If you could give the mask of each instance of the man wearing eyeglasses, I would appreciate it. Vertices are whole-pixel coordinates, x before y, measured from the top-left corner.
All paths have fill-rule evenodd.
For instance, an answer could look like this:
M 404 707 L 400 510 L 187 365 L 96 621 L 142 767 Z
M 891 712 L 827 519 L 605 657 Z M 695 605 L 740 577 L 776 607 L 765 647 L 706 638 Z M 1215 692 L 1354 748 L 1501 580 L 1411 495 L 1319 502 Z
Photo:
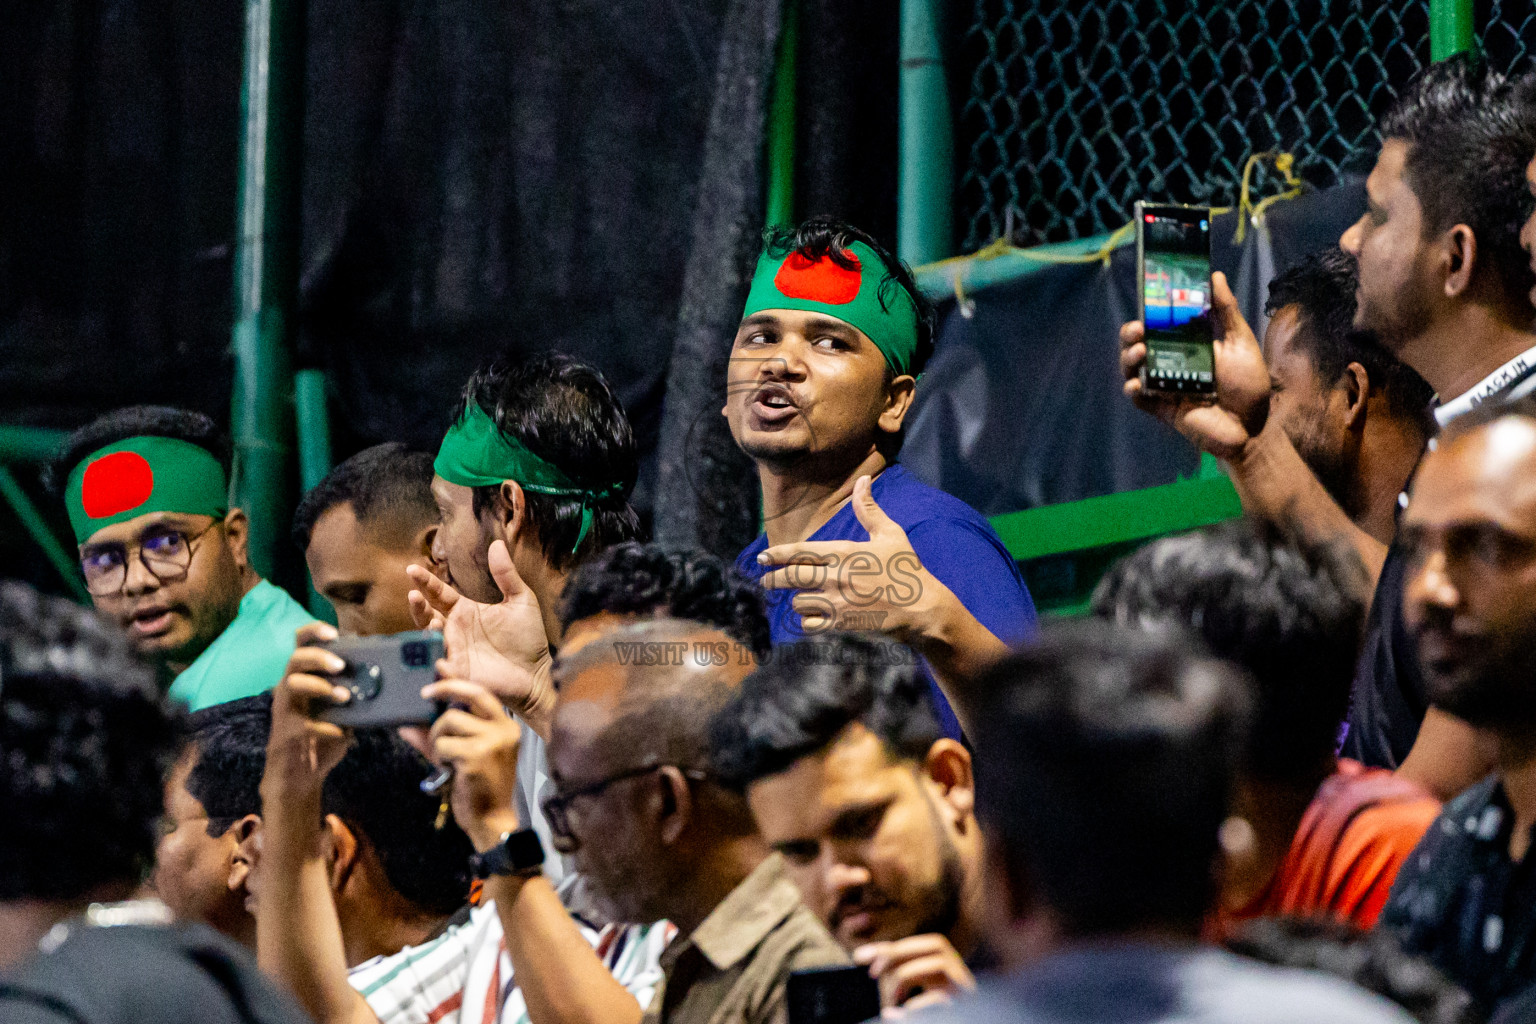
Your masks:
M 849 962 L 837 942 L 803 902 L 781 856 L 768 850 L 743 795 L 714 780 L 709 770 L 709 722 L 756 664 L 749 649 L 717 628 L 675 619 L 659 619 L 619 627 L 574 649 L 567 642 L 553 669 L 559 691 L 548 748 L 556 794 L 543 804 L 558 850 L 571 855 L 593 901 L 609 919 L 638 922 L 671 921 L 679 931 L 660 959 L 665 976 L 643 1017 L 643 1024 L 784 1024 L 787 976 L 794 970 Z
M 261 578 L 247 561 L 248 521 L 244 510 L 228 507 L 228 450 L 212 420 L 199 413 L 167 407 L 137 406 L 109 412 L 71 434 L 54 469 L 79 547 L 80 567 L 96 608 L 123 627 L 136 651 L 154 664 L 170 695 L 196 710 L 266 691 L 278 683 L 293 647 L 294 630 L 314 620 L 284 591 Z

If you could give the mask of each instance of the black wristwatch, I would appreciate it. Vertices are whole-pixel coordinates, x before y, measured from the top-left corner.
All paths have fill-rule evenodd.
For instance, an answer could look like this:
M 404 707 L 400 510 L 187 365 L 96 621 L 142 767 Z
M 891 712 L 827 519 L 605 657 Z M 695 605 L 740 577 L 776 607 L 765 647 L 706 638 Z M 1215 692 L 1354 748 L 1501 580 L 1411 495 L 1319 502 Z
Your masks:
M 481 879 L 497 876 L 531 876 L 541 872 L 545 857 L 543 845 L 534 829 L 524 828 L 515 832 L 503 833 L 499 843 L 484 853 L 475 853 L 469 861 L 474 877 Z

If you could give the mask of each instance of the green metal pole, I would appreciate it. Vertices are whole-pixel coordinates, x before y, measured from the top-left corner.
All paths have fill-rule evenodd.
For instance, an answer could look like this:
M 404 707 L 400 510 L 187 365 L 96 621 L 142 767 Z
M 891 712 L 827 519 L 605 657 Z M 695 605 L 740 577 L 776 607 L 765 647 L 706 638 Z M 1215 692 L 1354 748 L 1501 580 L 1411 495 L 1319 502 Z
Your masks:
M 943 56 L 942 0 L 901 0 L 901 47 L 898 194 L 898 255 L 914 267 L 951 256 L 952 224 L 953 137 Z
M 246 28 L 235 267 L 233 348 L 235 368 L 231 422 L 235 457 L 231 499 L 250 516 L 250 560 L 264 576 L 273 573 L 279 541 L 287 532 L 292 427 L 290 354 L 296 302 L 300 217 L 299 198 L 303 127 L 305 5 L 302 0 L 246 0 Z
M 769 101 L 767 171 L 767 198 L 765 226 L 790 225 L 795 222 L 794 200 L 797 114 L 796 84 L 799 12 L 799 0 L 783 0 L 781 29 Z
M 331 467 L 331 444 L 326 399 L 326 382 L 323 370 L 309 368 L 298 370 L 294 376 L 294 390 L 300 482 L 302 491 L 307 492 L 319 484 Z M 306 573 L 307 598 L 306 603 L 312 615 L 335 625 L 334 609 L 314 588 Z
M 1472 48 L 1475 38 L 1472 28 L 1472 0 L 1429 0 L 1429 60 L 1443 60 L 1450 56 Z
M 296 425 L 301 489 L 306 492 L 318 485 L 331 468 L 331 444 L 326 399 L 326 384 L 324 372 L 318 369 L 301 369 L 294 376 Z
M 13 462 L 41 463 L 50 461 L 59 454 L 67 435 L 65 431 L 46 428 L 0 425 L 0 463 Z
M 10 505 L 20 521 L 77 599 L 88 602 L 89 596 L 82 581 L 78 560 L 67 551 L 50 528 L 46 519 L 21 486 L 7 466 L 0 464 L 0 494 Z

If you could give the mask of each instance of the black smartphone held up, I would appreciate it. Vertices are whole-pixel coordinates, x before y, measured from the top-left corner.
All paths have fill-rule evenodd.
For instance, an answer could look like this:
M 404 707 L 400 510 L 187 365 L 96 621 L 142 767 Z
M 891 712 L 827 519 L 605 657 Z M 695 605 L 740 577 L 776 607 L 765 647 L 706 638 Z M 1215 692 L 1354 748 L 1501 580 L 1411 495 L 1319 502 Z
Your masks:
M 879 988 L 866 967 L 855 965 L 797 970 L 788 975 L 786 997 L 789 1024 L 861 1024 L 881 1015 Z
M 1214 395 L 1215 389 L 1211 299 L 1210 213 L 1209 208 L 1148 204 L 1139 201 L 1135 204 L 1141 315 L 1146 331 L 1147 357 L 1139 374 L 1144 390 L 1167 395 Z
M 436 678 L 435 664 L 443 655 L 442 633 L 432 631 L 410 631 L 393 635 L 369 637 L 342 637 L 323 646 L 342 657 L 347 663 L 345 670 L 334 678 L 337 683 L 351 689 L 351 701 L 322 711 L 318 717 L 334 724 L 351 727 L 430 725 L 443 710 L 443 703 L 423 699 L 419 692 Z

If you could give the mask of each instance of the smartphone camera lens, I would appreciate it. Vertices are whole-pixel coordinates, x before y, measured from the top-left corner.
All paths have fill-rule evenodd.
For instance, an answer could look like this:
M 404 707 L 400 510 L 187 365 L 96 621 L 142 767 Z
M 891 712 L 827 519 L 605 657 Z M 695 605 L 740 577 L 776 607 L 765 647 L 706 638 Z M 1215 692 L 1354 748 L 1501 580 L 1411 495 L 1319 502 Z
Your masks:
M 354 699 L 363 700 L 371 700 L 377 697 L 381 691 L 382 671 L 378 665 L 360 665 L 354 675 L 353 689 Z
M 418 640 L 405 643 L 401 648 L 401 659 L 404 666 L 408 668 L 427 668 L 432 666 L 432 660 L 430 646 L 426 642 Z

